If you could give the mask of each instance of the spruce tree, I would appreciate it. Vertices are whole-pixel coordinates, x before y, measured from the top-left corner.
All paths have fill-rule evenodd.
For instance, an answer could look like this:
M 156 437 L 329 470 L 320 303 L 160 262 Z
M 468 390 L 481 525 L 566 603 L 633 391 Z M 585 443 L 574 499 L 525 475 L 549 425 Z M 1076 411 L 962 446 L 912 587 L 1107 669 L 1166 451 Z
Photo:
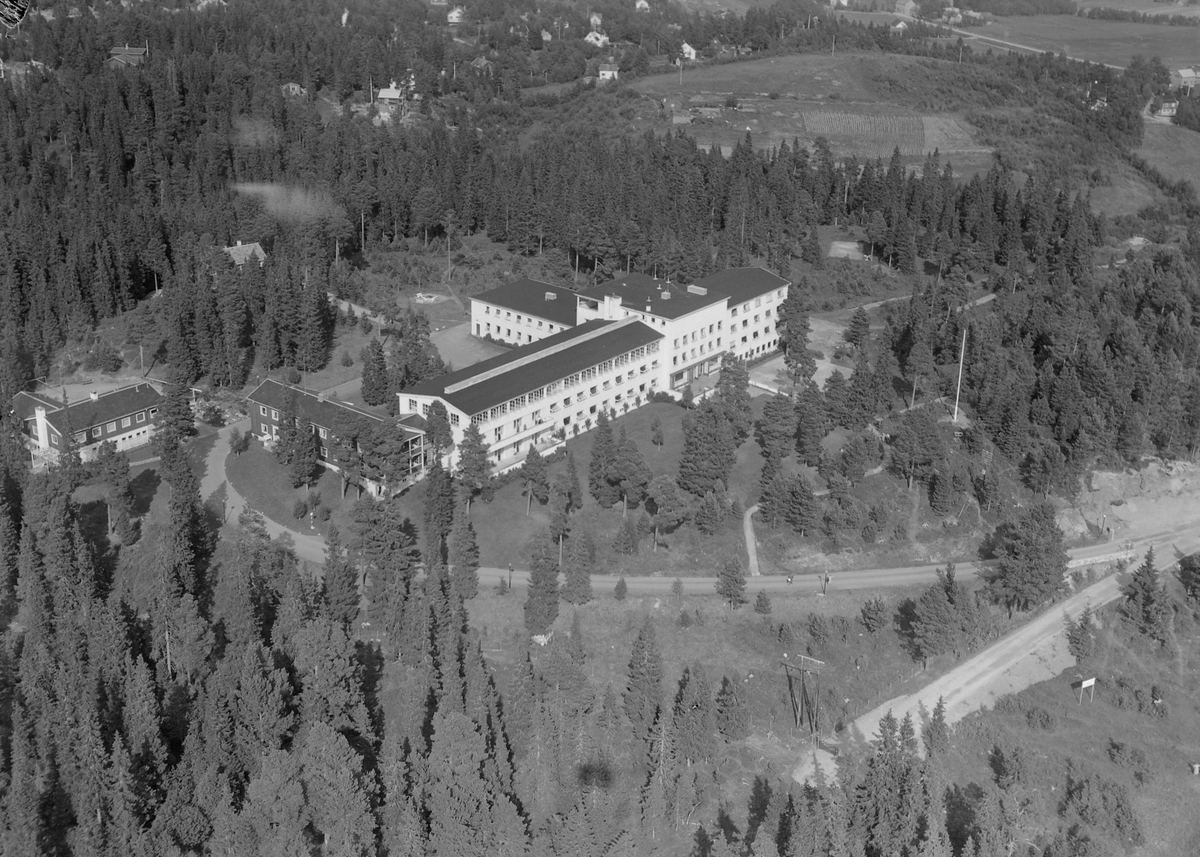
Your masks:
M 772 610 L 771 600 L 765 590 L 760 590 L 755 600 L 754 607 L 755 613 L 765 616 L 771 615 Z
M 736 449 L 732 428 L 719 407 L 709 399 L 687 414 L 683 421 L 684 446 L 679 465 L 678 485 L 699 498 L 710 491 L 723 490 L 736 459 Z
M 1122 588 L 1125 599 L 1121 606 L 1121 613 L 1142 633 L 1163 644 L 1168 640 L 1172 611 L 1170 596 L 1163 587 L 1155 563 L 1153 545 L 1146 552 L 1145 559 Z
M 616 475 L 617 445 L 607 413 L 601 409 L 597 417 L 597 423 L 593 438 L 591 458 L 589 465 L 589 491 L 598 504 L 603 508 L 611 508 L 620 498 L 619 479 Z
M 613 544 L 613 549 L 616 553 L 626 555 L 633 555 L 638 553 L 639 541 L 637 527 L 633 520 L 626 518 L 619 529 Z
M 362 367 L 362 375 L 361 394 L 365 403 L 374 406 L 386 404 L 389 399 L 388 372 L 383 347 L 378 339 L 372 338 L 360 355 L 360 363 Z
M 473 421 L 465 430 L 463 440 L 459 446 L 458 468 L 455 475 L 459 481 L 461 493 L 469 515 L 472 500 L 483 491 L 492 477 L 491 472 L 492 466 L 487 447 L 477 425 Z
M 360 597 L 358 589 L 357 572 L 352 563 L 343 554 L 337 527 L 331 527 L 327 537 L 324 585 L 324 594 L 326 607 L 331 618 L 345 626 L 349 626 L 357 617 Z
M 870 334 L 870 318 L 865 308 L 859 307 L 855 311 L 848 326 L 843 335 L 843 339 L 849 344 L 860 349 L 864 347 L 868 341 Z
M 661 448 L 665 442 L 661 421 L 656 413 L 652 418 L 650 426 L 651 432 L 651 444 Z
M 527 497 L 527 517 L 530 513 L 532 501 L 536 498 L 541 503 L 545 503 L 549 497 L 549 482 L 546 463 L 532 442 L 530 443 L 529 450 L 519 472 L 521 479 L 524 484 Z
M 651 517 L 653 528 L 653 548 L 656 552 L 660 533 L 672 531 L 684 522 L 689 514 L 689 508 L 679 491 L 674 479 L 667 474 L 660 474 L 648 485 L 646 505 Z
M 614 479 L 622 501 L 622 515 L 627 515 L 629 506 L 637 506 L 641 504 L 646 494 L 646 490 L 652 479 L 653 475 L 644 460 L 635 442 L 627 437 L 624 426 L 622 426 L 620 440 L 617 446 L 610 479 Z
M 424 512 L 425 557 L 426 563 L 445 562 L 445 543 L 453 525 L 454 517 L 454 488 L 450 475 L 443 466 L 440 459 L 435 459 L 424 482 L 425 489 Z
M 718 378 L 712 398 L 717 404 L 731 428 L 735 446 L 739 445 L 748 437 L 753 426 L 753 415 L 749 390 L 749 373 L 744 362 L 731 351 L 727 351 L 723 356 Z
M 717 592 L 731 609 L 737 609 L 746 603 L 745 591 L 746 583 L 744 571 L 740 560 L 736 558 L 730 558 L 722 566 L 715 585 Z
M 647 740 L 661 709 L 663 700 L 663 675 L 662 660 L 652 622 L 647 618 L 634 641 L 628 667 L 626 691 L 624 699 L 624 711 L 629 721 L 635 742 L 639 744 Z
M 764 459 L 773 459 L 779 462 L 790 453 L 794 445 L 797 427 L 796 414 L 796 407 L 791 397 L 781 394 L 776 394 L 765 401 L 762 416 L 757 425 L 757 440 L 763 451 Z
M 799 535 L 804 536 L 814 531 L 820 519 L 820 505 L 806 477 L 801 474 L 796 474 L 787 483 L 786 506 L 784 510 L 784 518 Z
M 735 674 L 732 678 L 724 676 L 716 697 L 715 716 L 716 728 L 727 741 L 737 741 L 749 736 L 749 718 L 739 677 Z
M 568 511 L 573 512 L 582 509 L 584 498 L 573 452 L 568 451 L 567 460 L 566 476 L 570 499 L 570 505 Z
M 573 536 L 567 546 L 564 570 L 564 584 L 561 591 L 562 598 L 569 603 L 577 605 L 585 604 L 592 600 L 591 574 L 592 563 L 587 544 L 588 534 L 582 530 L 577 537 Z
M 447 410 L 443 402 L 439 399 L 435 399 L 430 405 L 426 417 L 426 441 L 433 449 L 438 457 L 453 448 L 453 436 Z
M 524 620 L 526 628 L 531 635 L 543 635 L 549 630 L 558 614 L 559 595 L 557 553 L 547 534 L 539 532 L 531 539 L 530 552 L 530 584 L 524 608 Z
M 1191 602 L 1200 601 L 1200 554 L 1192 554 L 1179 559 L 1177 575 L 1187 598 Z
M 714 535 L 719 531 L 723 521 L 723 510 L 719 501 L 713 491 L 709 491 L 698 504 L 695 519 L 696 526 L 706 535 Z
M 614 588 L 614 596 L 616 601 L 624 601 L 627 596 L 627 585 L 623 576 L 620 576 Z
M 827 421 L 826 404 L 820 391 L 811 385 L 801 389 L 796 398 L 796 416 L 795 447 L 800 461 L 809 466 L 814 466 L 818 463 L 821 451 L 821 443 L 827 433 Z
M 925 728 L 922 735 L 927 753 L 930 757 L 937 757 L 942 755 L 950 748 L 949 728 L 946 721 L 946 706 L 944 697 L 939 697 L 932 714 L 930 722 Z
M 478 572 L 480 565 L 480 552 L 472 523 L 464 516 L 456 516 L 450 538 L 449 562 L 451 566 L 451 580 L 459 599 L 464 602 L 469 600 L 477 594 L 479 585 Z

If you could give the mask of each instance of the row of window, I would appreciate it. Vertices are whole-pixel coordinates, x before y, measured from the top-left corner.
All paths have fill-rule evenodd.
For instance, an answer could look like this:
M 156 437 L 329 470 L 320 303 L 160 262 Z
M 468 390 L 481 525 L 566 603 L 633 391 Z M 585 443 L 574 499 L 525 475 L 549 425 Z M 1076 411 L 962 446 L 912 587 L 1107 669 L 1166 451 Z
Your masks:
M 132 416 L 123 417 L 119 422 L 122 429 L 129 429 L 135 421 L 140 424 L 146 422 L 148 412 L 151 417 L 157 414 L 158 408 L 152 407 L 146 411 L 136 414 L 136 419 Z M 118 421 L 112 421 L 103 426 L 96 426 L 91 429 L 91 439 L 100 439 L 104 433 L 112 434 L 117 432 Z M 74 434 L 75 442 L 81 444 L 87 442 L 89 434 L 85 431 Z

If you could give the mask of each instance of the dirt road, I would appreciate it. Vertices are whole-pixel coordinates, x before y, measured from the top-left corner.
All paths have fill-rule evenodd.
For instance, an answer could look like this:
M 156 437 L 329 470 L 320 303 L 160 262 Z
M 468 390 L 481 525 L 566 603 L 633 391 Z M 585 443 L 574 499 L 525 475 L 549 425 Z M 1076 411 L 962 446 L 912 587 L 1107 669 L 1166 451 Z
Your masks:
M 880 721 L 890 710 L 898 720 L 910 713 L 918 727 L 931 713 L 939 698 L 945 699 L 947 722 L 953 723 L 1005 693 L 1019 691 L 1037 682 L 1051 678 L 1073 664 L 1060 640 L 1065 628 L 1065 614 L 1078 618 L 1086 605 L 1096 609 L 1121 598 L 1120 579 L 1114 575 L 1105 578 L 1052 608 L 915 693 L 888 701 L 849 724 L 838 737 L 839 746 L 852 747 L 868 744 L 877 733 Z M 1200 537 L 1190 520 L 1176 518 L 1161 529 L 1133 541 L 1134 552 L 1140 556 L 1153 544 L 1160 570 L 1173 565 L 1179 557 L 1200 549 Z M 800 783 L 812 776 L 815 763 L 832 776 L 835 772 L 830 755 L 822 753 L 817 757 L 804 758 L 792 775 Z M 1170 504 L 1177 513 L 1197 501 Z

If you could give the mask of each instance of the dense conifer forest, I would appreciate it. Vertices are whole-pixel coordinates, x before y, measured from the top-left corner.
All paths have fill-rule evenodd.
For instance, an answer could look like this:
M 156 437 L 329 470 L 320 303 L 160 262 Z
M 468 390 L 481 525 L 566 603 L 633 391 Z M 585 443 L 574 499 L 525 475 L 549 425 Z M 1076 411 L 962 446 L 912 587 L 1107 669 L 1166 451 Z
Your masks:
M 1110 225 L 1071 177 L 999 157 L 987 173 L 962 181 L 935 152 L 914 172 L 900 161 L 844 161 L 822 141 L 757 150 L 749 137 L 726 158 L 683 135 L 626 139 L 571 124 L 519 140 L 530 121 L 499 81 L 454 84 L 452 47 L 420 5 L 230 0 L 228 6 L 183 15 L 144 7 L 30 23 L 13 50 L 49 69 L 0 86 L 0 397 L 46 374 L 63 343 L 82 340 L 98 321 L 136 308 L 167 332 L 159 355 L 178 379 L 239 390 L 255 367 L 313 370 L 329 359 L 334 316 L 326 292 L 350 295 L 345 256 L 381 244 L 482 232 L 525 256 L 556 252 L 589 278 L 634 269 L 685 282 L 732 265 L 762 263 L 797 283 L 783 334 L 805 328 L 806 283 L 823 274 L 817 228 L 836 222 L 860 225 L 882 260 L 925 283 L 879 335 L 857 331 L 864 358 L 852 382 L 824 392 L 805 386 L 802 439 L 834 423 L 856 430 L 914 397 L 944 392 L 966 330 L 965 397 L 988 440 L 1025 467 L 1031 488 L 1069 493 L 1086 467 L 1153 455 L 1193 457 L 1200 442 L 1200 229 L 1183 206 L 1156 214 L 1176 240 L 1118 268 L 1096 267 Z M 89 527 L 75 489 L 97 481 L 123 497 L 120 467 L 84 464 L 69 450 L 51 471 L 29 474 L 12 430 L 0 442 L 0 615 L 14 619 L 0 653 L 0 853 L 15 855 L 583 855 L 671 853 L 782 855 L 1009 854 L 1018 834 L 1017 762 L 999 760 L 999 786 L 960 796 L 948 817 L 936 717 L 921 760 L 914 723 L 885 721 L 872 755 L 836 785 L 757 787 L 742 830 L 728 825 L 717 748 L 747 736 L 739 676 L 709 675 L 699 663 L 668 677 L 650 623 L 631 643 L 624 687 L 596 687 L 587 679 L 587 642 L 578 628 L 525 658 L 499 682 L 465 616 L 479 554 L 448 475 L 435 477 L 450 497 L 417 527 L 387 502 L 363 501 L 353 532 L 332 540 L 323 582 L 309 579 L 253 513 L 237 521 L 237 537 L 219 540 L 187 455 L 188 406 L 179 384 L 171 386 L 157 443 L 169 503 L 113 540 Z M 952 74 L 971 86 L 1047 109 L 1088 148 L 1121 155 L 1140 140 L 1140 110 L 1154 70 L 1100 71 L 1050 57 L 976 56 Z M 834 22 L 801 30 L 809 6 L 789 2 L 723 22 L 673 11 L 684 35 L 730 28 L 765 48 L 886 50 L 939 56 L 947 49 Z M 378 126 L 348 110 L 323 118 L 312 99 L 284 98 L 279 85 L 291 80 L 346 96 L 413 66 L 428 116 L 411 127 Z M 1082 776 L 1068 780 L 1068 807 L 1085 819 L 1129 809 L 1122 787 Z M 533 544 L 534 573 L 550 583 L 526 612 L 530 632 L 546 630 L 558 613 L 556 552 L 549 538 Z M 899 476 L 938 483 L 923 425 L 912 416 L 897 429 Z M 732 394 L 690 416 L 687 430 L 745 441 L 751 429 Z M 1067 813 L 1041 830 L 1050 854 L 1085 854 L 1086 831 Z M 668 486 L 631 477 L 606 486 L 613 504 L 647 492 L 665 510 Z M 237 270 L 220 248 L 240 240 L 263 242 L 270 262 Z M 104 68 L 109 47 L 149 44 L 150 60 L 136 71 Z M 356 584 L 361 580 L 382 645 L 357 639 Z M 1109 80 L 1109 109 L 1090 112 L 1080 90 L 1099 73 Z M 998 296 L 987 314 L 960 311 L 984 277 Z M 704 495 L 707 464 L 698 458 L 680 471 L 680 486 Z M 528 106 L 549 113 L 603 95 L 575 91 Z M 586 577 L 567 576 L 573 604 L 592 598 Z M 803 495 L 777 517 L 807 521 Z M 778 451 L 794 444 L 787 436 L 761 440 Z M 723 597 L 746 600 L 731 583 Z

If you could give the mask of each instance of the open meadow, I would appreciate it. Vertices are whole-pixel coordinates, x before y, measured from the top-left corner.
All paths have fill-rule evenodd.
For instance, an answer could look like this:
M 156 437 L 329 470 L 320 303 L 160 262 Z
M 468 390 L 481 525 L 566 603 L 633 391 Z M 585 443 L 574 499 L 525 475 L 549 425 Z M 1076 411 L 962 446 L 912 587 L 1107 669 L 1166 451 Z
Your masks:
M 797 139 L 810 146 L 817 137 L 824 137 L 838 156 L 887 157 L 898 147 L 908 164 L 918 163 L 936 148 L 958 173 L 967 174 L 986 168 L 991 151 L 979 143 L 965 121 L 956 113 L 924 112 L 898 104 L 884 91 L 886 79 L 908 72 L 915 60 L 896 56 L 832 56 L 807 54 L 723 64 L 685 71 L 683 77 L 662 75 L 639 80 L 631 87 L 648 98 L 640 106 L 639 124 L 660 132 L 686 123 L 688 132 L 702 147 L 717 146 L 727 152 L 749 132 L 757 146 L 774 146 Z
M 1195 184 L 1200 183 L 1200 133 L 1174 125 L 1147 123 L 1145 127 L 1143 145 L 1135 152 L 1172 181 L 1189 180 Z
M 1189 66 L 1200 60 L 1200 29 L 1152 24 L 1097 20 L 1065 15 L 1002 17 L 993 25 L 971 31 L 981 37 L 1010 42 L 1039 50 L 1066 54 L 1072 57 L 1124 67 L 1133 56 L 1160 57 L 1169 69 Z M 1169 6 L 1172 12 L 1179 7 Z

